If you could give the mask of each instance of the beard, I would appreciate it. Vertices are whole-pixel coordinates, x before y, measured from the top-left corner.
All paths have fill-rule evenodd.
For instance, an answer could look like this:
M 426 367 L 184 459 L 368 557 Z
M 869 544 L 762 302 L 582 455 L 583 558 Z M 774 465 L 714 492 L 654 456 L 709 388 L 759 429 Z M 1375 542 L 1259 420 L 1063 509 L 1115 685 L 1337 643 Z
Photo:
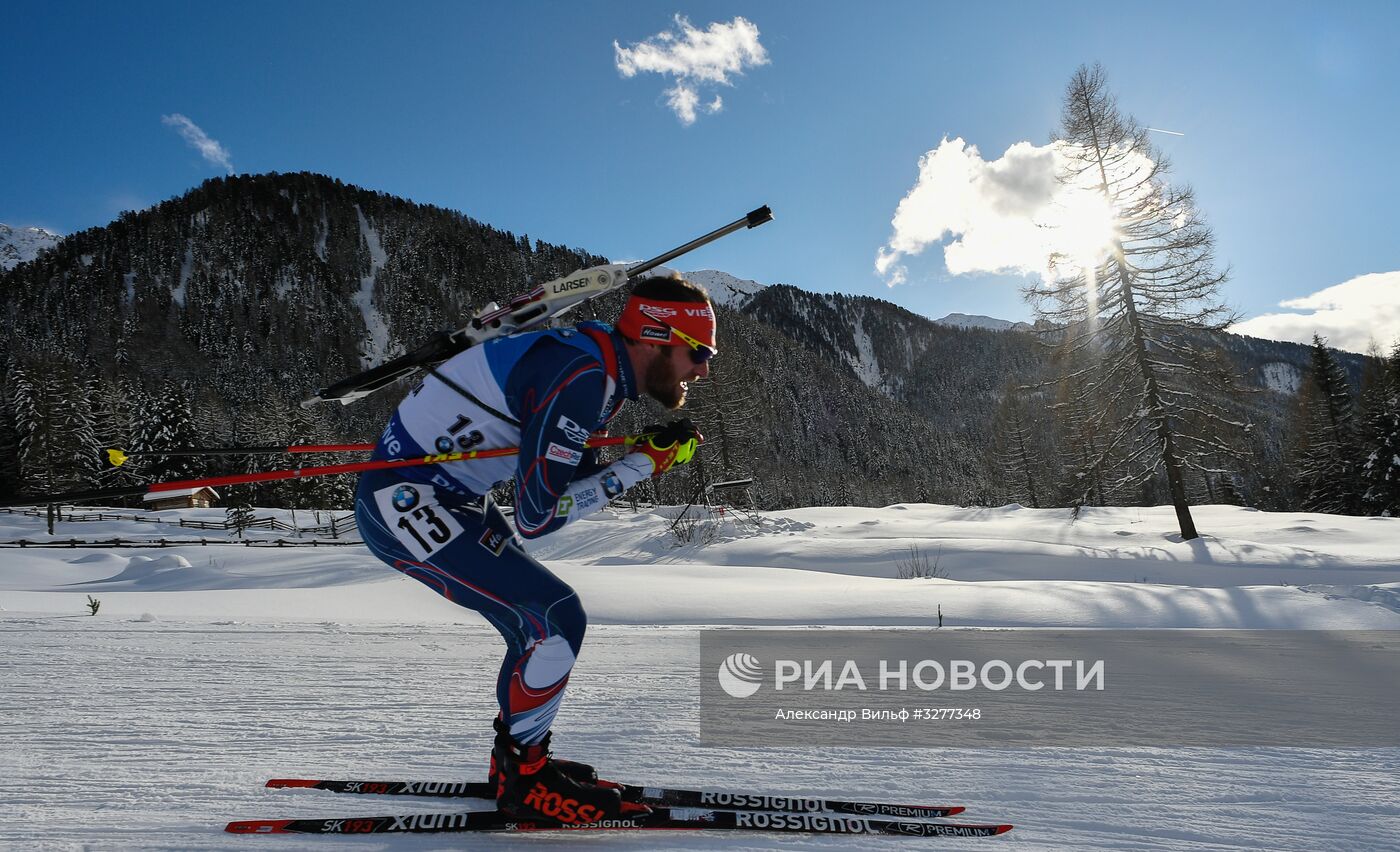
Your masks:
M 675 410 L 682 407 L 686 399 L 686 387 L 680 380 L 679 374 L 673 367 L 671 357 L 657 357 L 648 366 L 643 377 L 643 391 L 669 410 Z

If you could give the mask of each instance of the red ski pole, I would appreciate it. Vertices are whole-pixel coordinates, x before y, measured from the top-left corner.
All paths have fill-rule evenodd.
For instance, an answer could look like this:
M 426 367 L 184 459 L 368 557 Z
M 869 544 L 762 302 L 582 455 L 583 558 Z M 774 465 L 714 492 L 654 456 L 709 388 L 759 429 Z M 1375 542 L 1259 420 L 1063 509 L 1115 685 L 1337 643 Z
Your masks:
M 397 459 L 390 459 L 285 470 L 279 470 L 153 483 L 128 488 L 100 490 L 18 498 L 4 502 L 3 506 L 43 505 L 132 496 L 203 487 L 211 487 L 306 478 L 377 470 L 465 461 L 514 455 L 519 453 L 519 447 L 506 447 Z M 617 436 L 591 439 L 584 445 L 591 448 L 622 445 L 634 440 L 638 436 Z
M 121 466 L 128 458 L 144 456 L 193 456 L 316 453 L 351 452 L 371 452 L 376 445 L 369 443 L 355 443 L 353 444 L 297 444 L 286 446 L 254 446 L 199 448 L 185 448 L 166 450 L 129 451 L 118 448 L 110 448 L 105 450 L 109 463 L 113 466 Z

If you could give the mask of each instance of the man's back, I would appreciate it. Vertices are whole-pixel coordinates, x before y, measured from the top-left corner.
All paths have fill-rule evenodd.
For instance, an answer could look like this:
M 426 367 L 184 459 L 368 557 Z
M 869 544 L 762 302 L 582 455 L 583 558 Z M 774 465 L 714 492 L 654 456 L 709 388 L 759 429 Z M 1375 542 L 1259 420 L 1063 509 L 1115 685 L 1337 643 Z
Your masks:
M 632 395 L 629 371 L 606 354 L 610 328 L 590 323 L 583 329 L 561 329 L 513 335 L 466 350 L 438 367 L 404 399 L 380 439 L 376 458 L 397 458 L 503 447 L 521 447 L 519 456 L 474 460 L 406 469 L 411 478 L 472 497 L 482 496 L 501 483 L 515 477 L 522 532 L 532 530 L 552 518 L 559 496 L 570 481 L 598 470 L 593 454 L 584 445 L 589 435 L 604 426 L 622 398 Z

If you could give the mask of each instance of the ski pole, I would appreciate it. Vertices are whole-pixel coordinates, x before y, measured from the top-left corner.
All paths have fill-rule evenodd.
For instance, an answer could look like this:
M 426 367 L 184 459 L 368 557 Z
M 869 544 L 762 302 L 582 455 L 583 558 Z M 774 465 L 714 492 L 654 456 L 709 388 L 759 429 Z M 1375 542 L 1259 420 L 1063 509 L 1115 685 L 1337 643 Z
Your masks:
M 322 445 L 308 444 L 284 446 L 258 446 L 203 448 L 188 448 L 165 450 L 125 450 L 118 448 L 110 448 L 105 450 L 109 463 L 115 467 L 120 466 L 130 458 L 144 456 L 192 456 L 314 453 L 349 452 L 368 452 L 373 450 L 375 445 L 368 443 L 358 444 L 332 444 Z
M 4 507 L 54 504 L 133 496 L 187 489 L 317 477 L 377 470 L 494 458 L 519 454 L 520 447 L 504 447 L 409 458 L 382 460 L 283 470 L 278 470 L 152 483 L 139 486 L 17 498 L 0 503 Z M 590 448 L 625 445 L 641 436 L 629 436 L 592 438 L 584 445 Z

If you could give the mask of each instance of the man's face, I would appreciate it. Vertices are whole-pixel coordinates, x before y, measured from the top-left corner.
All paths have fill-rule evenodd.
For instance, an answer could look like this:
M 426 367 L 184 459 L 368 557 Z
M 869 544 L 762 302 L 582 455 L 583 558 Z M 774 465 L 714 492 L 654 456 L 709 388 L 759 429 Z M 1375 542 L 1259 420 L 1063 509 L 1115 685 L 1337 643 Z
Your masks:
M 692 359 L 690 346 L 653 346 L 657 351 L 645 370 L 643 377 L 643 391 L 668 409 L 673 410 L 681 408 L 685 402 L 688 382 L 708 376 L 709 364 L 695 364 Z

